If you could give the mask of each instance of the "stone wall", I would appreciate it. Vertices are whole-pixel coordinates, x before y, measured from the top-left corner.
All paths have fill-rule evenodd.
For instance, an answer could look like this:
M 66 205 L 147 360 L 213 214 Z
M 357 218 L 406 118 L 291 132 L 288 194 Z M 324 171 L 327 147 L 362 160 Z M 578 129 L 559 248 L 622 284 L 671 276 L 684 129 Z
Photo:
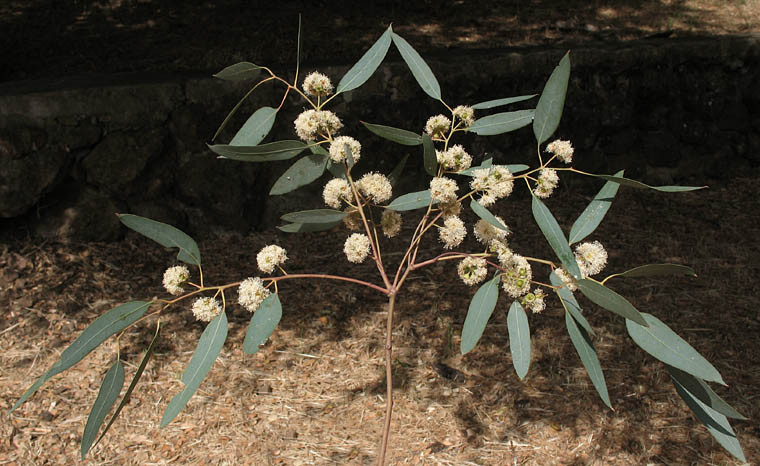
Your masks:
M 25 228 L 45 238 L 112 241 L 123 232 L 114 212 L 129 212 L 165 221 L 200 237 L 230 230 L 271 229 L 282 212 L 318 206 L 319 185 L 276 198 L 266 196 L 273 182 L 294 160 L 267 164 L 250 164 L 218 159 L 205 147 L 222 119 L 247 89 L 246 84 L 234 84 L 203 76 L 182 75 L 138 76 L 127 75 L 3 84 L 0 93 L 0 228 Z M 610 45 L 583 45 L 571 51 L 573 67 L 563 121 L 556 135 L 574 141 L 578 168 L 607 173 L 626 168 L 628 175 L 657 185 L 678 182 L 705 183 L 714 178 L 731 178 L 760 163 L 760 36 L 643 41 Z M 410 154 L 411 169 L 421 173 L 421 148 L 394 145 L 376 138 L 358 123 L 362 120 L 419 131 L 428 117 L 443 110 L 420 90 L 394 50 L 367 85 L 336 100 L 330 108 L 345 118 L 345 134 L 355 135 L 364 145 L 361 168 L 389 172 L 404 155 Z M 425 57 L 441 84 L 445 101 L 454 105 L 538 92 L 566 49 L 531 48 L 516 50 L 487 50 L 461 55 L 437 55 Z M 462 141 L 476 157 L 489 156 L 502 163 L 534 162 L 535 144 L 529 128 L 505 135 L 477 138 L 467 135 Z M 227 142 L 251 112 L 263 105 L 278 106 L 283 87 L 264 85 L 252 95 L 219 139 Z M 270 140 L 295 139 L 291 123 L 304 106 L 292 97 L 279 114 Z M 348 66 L 319 67 L 337 82 Z M 399 193 L 418 188 L 413 182 L 400 186 Z M 535 99 L 513 108 L 534 107 Z

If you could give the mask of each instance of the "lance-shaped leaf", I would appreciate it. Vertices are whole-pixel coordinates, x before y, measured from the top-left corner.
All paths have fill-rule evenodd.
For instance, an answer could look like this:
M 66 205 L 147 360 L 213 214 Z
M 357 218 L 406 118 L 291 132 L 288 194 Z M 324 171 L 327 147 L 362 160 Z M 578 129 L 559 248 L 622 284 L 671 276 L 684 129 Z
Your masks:
M 479 103 L 471 106 L 472 108 L 477 110 L 494 108 L 496 107 L 503 106 L 531 99 L 539 94 L 530 94 L 532 95 L 527 95 L 505 98 L 492 100 Z
M 510 350 L 512 357 L 513 365 L 519 378 L 523 380 L 528 371 L 531 358 L 531 344 L 529 324 L 525 311 L 519 301 L 515 300 L 510 307 L 507 317 Z
M 325 170 L 327 164 L 328 158 L 322 155 L 315 155 L 311 154 L 301 158 L 285 171 L 275 182 L 270 191 L 269 195 L 281 195 L 292 191 L 309 184 L 321 177 Z
M 581 273 L 569 244 L 556 220 L 547 207 L 536 196 L 532 196 L 532 212 L 537 224 L 551 247 L 566 269 L 575 279 L 580 279 Z
M 118 397 L 123 386 L 124 380 L 124 370 L 120 360 L 117 359 L 115 363 L 106 374 L 102 383 L 97 397 L 88 417 L 84 430 L 81 442 L 81 458 L 84 459 L 92 444 L 103 421 Z
M 424 158 L 424 167 L 427 173 L 432 176 L 436 176 L 437 172 L 438 165 L 436 152 L 431 138 L 428 134 L 424 133 L 422 135 L 423 146 L 424 150 L 423 154 Z
M 227 318 L 223 310 L 209 323 L 200 338 L 195 351 L 181 379 L 185 386 L 183 390 L 172 398 L 163 415 L 161 422 L 161 427 L 168 425 L 181 411 L 198 388 L 218 356 L 226 339 L 228 328 Z
M 229 143 L 230 146 L 257 146 L 269 133 L 274 123 L 277 112 L 277 109 L 270 107 L 262 107 L 252 114 Z
M 422 137 L 418 134 L 405 130 L 388 126 L 363 122 L 362 123 L 365 127 L 375 134 L 383 138 L 403 145 L 412 146 L 421 145 L 423 142 Z
M 348 143 L 344 144 L 344 152 L 346 156 L 346 164 L 349 170 L 354 166 L 355 162 L 355 160 L 350 147 Z
M 329 230 L 342 222 L 341 220 L 325 223 L 291 223 L 276 227 L 283 232 L 292 233 L 301 233 L 325 231 Z
M 548 140 L 558 127 L 562 115 L 568 84 L 571 66 L 568 51 L 557 66 L 553 71 L 546 84 L 542 92 L 536 107 L 533 128 L 534 134 L 539 145 Z
M 582 240 L 595 231 L 608 211 L 619 187 L 619 183 L 607 182 L 572 225 L 569 237 L 569 243 L 572 244 Z M 619 176 L 623 174 L 622 170 L 615 174 Z
M 726 385 L 718 371 L 708 361 L 664 323 L 651 314 L 641 313 L 649 326 L 636 325 L 632 322 L 626 320 L 626 326 L 629 334 L 639 347 L 660 361 L 677 368 L 706 381 L 711 381 Z
M 115 307 L 96 319 L 70 346 L 63 351 L 59 360 L 29 388 L 10 410 L 11 412 L 15 410 L 37 391 L 46 381 L 77 363 L 109 337 L 125 329 L 142 317 L 152 302 L 132 301 Z
M 606 281 L 615 277 L 625 277 L 634 278 L 638 277 L 661 276 L 686 275 L 686 276 L 697 277 L 696 272 L 690 267 L 678 264 L 662 263 L 664 264 L 650 264 L 639 266 L 621 273 L 609 275 L 605 280 Z
M 281 219 L 288 222 L 310 224 L 320 224 L 331 223 L 342 220 L 343 218 L 347 216 L 347 213 L 337 210 L 327 209 L 316 209 L 314 210 L 308 210 L 289 213 L 281 216 Z
M 498 299 L 500 275 L 497 275 L 480 287 L 472 298 L 464 324 L 462 334 L 460 349 L 461 353 L 465 354 L 472 350 L 480 339 L 488 321 L 496 305 Z
M 676 379 L 671 378 L 678 393 L 696 416 L 706 427 L 708 431 L 728 452 L 741 461 L 746 463 L 746 459 L 740 444 L 726 417 L 703 403 Z
M 470 203 L 470 207 L 473 212 L 479 217 L 495 227 L 504 231 L 509 232 L 509 228 L 501 222 L 487 209 L 473 199 Z
M 685 192 L 703 189 L 707 188 L 707 186 L 651 186 L 638 181 L 615 175 L 607 175 L 589 174 L 589 175 L 622 185 L 637 189 L 651 189 L 663 192 Z
M 213 75 L 215 77 L 224 80 L 236 82 L 254 79 L 260 74 L 260 70 L 264 68 L 249 62 L 240 62 L 226 67 L 219 72 Z
M 594 386 L 605 404 L 612 409 L 611 402 L 609 398 L 608 392 L 604 375 L 599 362 L 598 356 L 587 332 L 582 326 L 580 328 L 570 312 L 565 312 L 565 318 L 566 326 L 572 342 L 577 351 L 586 370 Z
M 386 208 L 397 211 L 407 211 L 427 207 L 431 202 L 431 193 L 429 189 L 424 191 L 414 192 L 400 196 L 392 201 Z
M 407 153 L 401 160 L 392 171 L 388 176 L 388 180 L 394 188 L 398 182 L 401 178 L 404 169 L 409 156 Z
M 258 351 L 260 346 L 264 344 L 271 335 L 282 317 L 282 306 L 277 294 L 275 293 L 266 298 L 255 312 L 250 321 L 243 344 L 243 350 L 248 354 L 254 354 Z
M 572 292 L 564 285 L 553 270 L 550 274 L 550 283 L 558 288 L 555 290 L 565 310 L 571 314 L 576 322 L 590 335 L 595 335 L 593 329 L 584 316 L 580 307 Z
M 299 154 L 308 147 L 305 143 L 295 140 L 287 140 L 252 146 L 233 146 L 220 144 L 208 146 L 210 150 L 223 158 L 247 162 L 268 162 L 291 159 Z
M 423 91 L 436 100 L 440 100 L 441 96 L 440 85 L 429 67 L 419 54 L 407 41 L 397 34 L 392 33 L 392 40 L 404 60 Z
M 201 257 L 199 249 L 196 242 L 189 236 L 180 230 L 170 225 L 143 217 L 130 214 L 117 214 L 120 221 L 129 228 L 168 248 L 180 248 L 177 256 L 178 260 L 194 265 L 201 265 Z
M 672 378 L 688 391 L 691 395 L 698 399 L 704 404 L 727 417 L 742 420 L 748 420 L 712 390 L 709 385 L 702 380 L 672 366 L 665 364 L 666 368 Z
M 386 55 L 391 43 L 392 28 L 390 26 L 380 37 L 341 79 L 336 89 L 336 94 L 349 91 L 358 88 L 367 81 L 376 70 Z
M 146 367 L 149 360 L 153 353 L 160 331 L 160 320 L 157 325 L 155 334 L 144 355 L 137 370 L 120 403 L 103 431 L 96 442 L 95 445 L 99 443 L 108 431 L 122 410 L 128 403 L 130 400 L 131 395 Z
M 632 321 L 641 326 L 647 327 L 647 322 L 642 315 L 630 302 L 620 295 L 607 287 L 597 282 L 587 279 L 578 280 L 578 289 L 590 300 L 601 307 Z
M 482 136 L 495 135 L 513 131 L 528 125 L 533 121 L 534 115 L 534 110 L 522 110 L 510 112 L 499 113 L 477 119 L 472 125 L 467 128 L 467 132 L 472 132 Z

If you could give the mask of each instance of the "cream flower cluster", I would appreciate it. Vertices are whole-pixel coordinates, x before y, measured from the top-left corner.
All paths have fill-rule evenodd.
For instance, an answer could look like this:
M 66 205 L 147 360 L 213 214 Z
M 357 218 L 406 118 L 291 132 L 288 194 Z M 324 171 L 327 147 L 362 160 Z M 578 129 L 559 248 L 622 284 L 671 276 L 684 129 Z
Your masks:
M 323 97 L 332 94 L 333 90 L 333 86 L 329 77 L 321 73 L 315 71 L 306 76 L 303 83 L 303 90 L 307 95 Z
M 556 170 L 549 168 L 543 168 L 540 172 L 534 192 L 535 195 L 540 198 L 548 198 L 552 193 L 558 184 L 559 178 Z
M 444 226 L 439 229 L 439 237 L 444 246 L 445 249 L 451 249 L 460 245 L 467 233 L 464 223 L 458 216 L 449 216 L 444 219 Z
M 334 139 L 329 148 L 329 156 L 334 162 L 339 163 L 346 161 L 347 157 L 345 150 L 345 146 L 348 145 L 352 157 L 355 163 L 361 158 L 361 144 L 355 139 L 349 136 L 339 136 Z
M 189 278 L 189 271 L 187 267 L 182 265 L 170 267 L 164 272 L 163 279 L 163 286 L 169 293 L 176 296 L 182 294 L 185 290 L 181 287 Z
M 487 263 L 485 259 L 477 257 L 467 256 L 459 263 L 457 268 L 458 274 L 465 284 L 472 286 L 484 280 L 487 274 Z
M 509 233 L 509 230 L 503 230 L 494 226 L 488 222 L 482 219 L 481 219 L 476 222 L 474 229 L 474 234 L 477 240 L 487 246 L 495 240 L 504 241 Z M 502 224 L 506 226 L 506 224 L 501 217 L 495 216 L 496 219 Z
M 444 138 L 446 134 L 449 130 L 451 126 L 451 120 L 444 115 L 440 114 L 431 117 L 427 120 L 425 128 L 425 132 L 433 138 Z
M 567 164 L 571 163 L 573 158 L 574 150 L 570 141 L 564 140 L 555 140 L 547 145 L 545 149 L 546 151 L 555 155 L 563 162 Z
M 457 118 L 463 123 L 465 127 L 469 127 L 473 124 L 475 120 L 474 115 L 474 109 L 469 106 L 461 105 L 454 108 L 452 114 Z
M 259 269 L 263 272 L 271 274 L 276 269 L 274 268 L 284 263 L 287 259 L 286 250 L 279 246 L 275 245 L 268 245 L 261 249 L 257 256 L 257 264 Z
M 544 299 L 546 295 L 541 288 L 536 288 L 532 293 L 528 293 L 522 298 L 521 303 L 524 307 L 528 307 L 533 313 L 540 313 L 545 309 L 546 305 Z
M 509 248 L 504 240 L 496 239 L 492 239 L 489 244 L 489 251 L 496 254 L 500 264 L 505 267 L 509 264 L 509 261 L 514 254 L 512 250 Z
M 446 203 L 454 201 L 457 199 L 457 193 L 458 187 L 455 181 L 446 177 L 435 177 L 431 180 L 430 185 L 431 197 L 434 202 Z
M 559 278 L 563 285 L 569 290 L 574 292 L 578 289 L 577 285 L 577 281 L 575 279 L 563 266 L 554 270 L 555 275 Z
M 456 144 L 444 151 L 436 151 L 437 160 L 446 170 L 453 171 L 459 171 L 469 169 L 472 162 L 472 158 L 461 145 Z
M 532 277 L 532 270 L 530 265 L 524 257 L 513 253 L 503 266 L 505 267 L 505 272 L 501 275 L 503 288 L 512 298 L 518 298 L 529 291 Z
M 402 217 L 398 212 L 388 209 L 383 212 L 381 219 L 381 225 L 384 235 L 389 238 L 395 237 L 400 232 L 402 223 Z
M 606 265 L 608 256 L 606 251 L 599 241 L 592 242 L 585 242 L 578 245 L 575 250 L 575 258 L 584 277 L 594 275 L 600 273 Z
M 385 175 L 377 173 L 367 173 L 357 181 L 356 185 L 360 192 L 375 203 L 382 203 L 390 199 L 392 195 L 392 185 Z
M 194 302 L 192 306 L 192 311 L 197 320 L 209 322 L 215 318 L 222 310 L 220 302 L 214 298 L 208 297 L 199 297 Z
M 347 260 L 353 263 L 361 263 L 368 257 L 370 250 L 370 239 L 364 234 L 358 233 L 354 233 L 347 238 L 344 244 L 344 253 L 346 254 Z
M 481 197 L 478 201 L 482 206 L 487 207 L 496 202 L 496 200 L 509 196 L 513 189 L 514 183 L 512 175 L 508 168 L 502 165 L 494 165 L 488 168 L 477 169 L 473 171 L 473 179 L 470 184 L 472 189 L 482 193 Z
M 317 136 L 326 137 L 335 133 L 341 129 L 343 125 L 340 120 L 333 112 L 326 110 L 317 110 L 311 109 L 303 112 L 298 116 L 294 123 L 297 136 L 306 142 L 313 142 Z
M 258 277 L 250 277 L 241 282 L 238 289 L 238 303 L 250 312 L 255 312 L 264 300 L 271 295 L 270 290 L 265 287 L 262 280 Z
M 325 204 L 335 209 L 340 209 L 342 205 L 342 201 L 345 200 L 351 199 L 351 190 L 347 180 L 340 178 L 334 178 L 325 185 L 323 192 L 323 197 Z

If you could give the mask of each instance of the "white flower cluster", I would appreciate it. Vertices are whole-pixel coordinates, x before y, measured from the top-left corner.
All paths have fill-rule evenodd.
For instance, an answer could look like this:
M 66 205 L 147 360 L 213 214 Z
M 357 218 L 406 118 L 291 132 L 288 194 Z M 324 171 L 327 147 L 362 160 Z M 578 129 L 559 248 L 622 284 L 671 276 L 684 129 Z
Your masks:
M 444 226 L 439 229 L 439 237 L 444 246 L 445 249 L 451 249 L 460 245 L 467 233 L 464 223 L 458 216 L 449 216 L 444 219 Z
M 571 163 L 573 158 L 574 150 L 570 141 L 564 140 L 555 140 L 547 145 L 545 149 L 547 152 L 552 153 L 558 157 L 561 161 L 567 164 Z
M 357 181 L 356 186 L 362 194 L 377 204 L 382 203 L 390 199 L 392 195 L 392 185 L 385 175 L 377 173 L 367 173 Z
M 348 145 L 352 157 L 355 163 L 361 158 L 361 144 L 355 139 L 349 136 L 339 136 L 334 139 L 329 148 L 329 156 L 334 162 L 339 163 L 346 161 L 347 157 L 345 150 L 345 146 Z
M 222 310 L 221 304 L 215 298 L 207 297 L 199 297 L 194 302 L 192 306 L 192 311 L 197 320 L 209 322 L 215 318 Z
M 306 142 L 313 142 L 317 136 L 326 137 L 335 133 L 341 129 L 343 125 L 340 120 L 333 112 L 326 110 L 317 110 L 311 109 L 303 112 L 298 116 L 294 123 L 297 136 Z
M 461 145 L 456 144 L 444 151 L 436 151 L 437 160 L 446 170 L 453 171 L 459 171 L 469 169 L 472 162 L 472 158 Z
M 332 94 L 333 90 L 333 86 L 328 76 L 318 72 L 312 72 L 305 77 L 303 84 L 303 89 L 305 93 L 309 95 L 323 97 Z
M 323 192 L 323 197 L 325 204 L 335 209 L 340 209 L 342 205 L 342 201 L 351 199 L 351 190 L 347 181 L 342 178 L 334 178 L 325 185 Z
M 578 245 L 575 250 L 575 258 L 581 273 L 581 279 L 601 272 L 606 264 L 608 256 L 606 251 L 598 240 L 593 242 L 585 242 Z M 578 289 L 576 279 L 563 267 L 554 270 L 555 274 L 569 291 L 575 291 Z
M 543 168 L 540 172 L 534 192 L 535 195 L 540 198 L 548 198 L 552 193 L 558 184 L 559 178 L 556 170 L 548 168 Z
M 354 233 L 346 239 L 344 246 L 344 252 L 346 255 L 348 261 L 354 263 L 361 263 L 368 257 L 370 250 L 370 239 L 364 234 L 358 233 Z
M 264 300 L 271 295 L 270 290 L 265 287 L 262 280 L 258 277 L 249 277 L 240 283 L 238 290 L 238 303 L 250 312 L 255 312 Z
M 169 293 L 176 296 L 182 294 L 185 290 L 181 287 L 189 278 L 189 271 L 187 267 L 182 265 L 170 267 L 166 270 L 163 276 L 163 286 Z
M 578 289 L 577 285 L 577 281 L 575 279 L 563 266 L 554 270 L 555 275 L 556 275 L 567 289 L 574 292 Z
M 532 270 L 530 265 L 524 257 L 516 254 L 512 254 L 503 266 L 505 267 L 505 272 L 501 275 L 503 288 L 512 298 L 518 298 L 529 291 L 532 277 Z
M 451 120 L 444 115 L 440 114 L 431 117 L 427 120 L 425 128 L 425 132 L 433 138 L 445 138 L 446 133 L 448 132 L 451 126 Z
M 470 184 L 472 189 L 482 193 L 481 197 L 478 201 L 482 206 L 487 207 L 496 202 L 496 200 L 509 196 L 513 189 L 514 183 L 512 175 L 508 168 L 502 165 L 494 165 L 488 168 L 477 169 L 473 171 L 473 179 Z
M 465 127 L 469 127 L 473 124 L 475 120 L 474 115 L 474 109 L 469 106 L 461 105 L 454 108 L 452 114 L 457 118 L 462 121 Z
M 509 248 L 504 240 L 497 239 L 493 239 L 489 244 L 489 251 L 496 254 L 499 261 L 502 266 L 506 267 L 509 261 L 514 254 L 512 250 Z
M 395 237 L 400 232 L 402 224 L 402 217 L 398 212 L 388 209 L 383 212 L 381 219 L 381 225 L 384 235 L 389 238 Z
M 271 274 L 276 269 L 274 268 L 284 263 L 287 259 L 286 250 L 279 246 L 275 245 L 268 245 L 261 249 L 257 256 L 257 264 L 259 269 L 263 272 Z
M 446 177 L 434 177 L 430 183 L 430 189 L 433 202 L 448 203 L 456 200 L 458 187 L 455 181 Z
M 521 303 L 524 307 L 528 307 L 533 313 L 540 313 L 545 309 L 546 305 L 544 299 L 546 295 L 541 288 L 536 288 L 532 293 L 528 293 L 522 298 Z
M 488 222 L 482 219 L 481 219 L 476 222 L 474 229 L 474 235 L 478 241 L 485 245 L 489 245 L 495 240 L 504 241 L 509 233 L 509 230 L 503 230 L 494 226 Z M 502 224 L 506 226 L 506 224 L 501 217 L 495 216 L 496 219 Z
M 472 286 L 484 280 L 487 274 L 487 263 L 485 259 L 482 258 L 467 256 L 459 263 L 457 268 L 458 274 L 465 284 Z

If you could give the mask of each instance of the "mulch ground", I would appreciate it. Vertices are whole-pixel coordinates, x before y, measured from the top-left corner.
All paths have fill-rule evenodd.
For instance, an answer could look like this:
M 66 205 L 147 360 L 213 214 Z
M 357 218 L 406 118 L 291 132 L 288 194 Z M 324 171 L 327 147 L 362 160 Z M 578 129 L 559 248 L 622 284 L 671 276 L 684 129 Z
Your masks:
M 544 314 L 529 316 L 533 341 L 531 370 L 522 382 L 511 367 L 506 327 L 507 300 L 502 297 L 477 348 L 465 356 L 459 355 L 459 337 L 473 289 L 460 283 L 450 262 L 419 271 L 402 291 L 394 333 L 395 406 L 390 454 L 393 464 L 447 465 L 652 464 L 738 464 L 709 435 L 678 397 L 662 365 L 637 348 L 627 336 L 622 318 L 581 301 L 598 335 L 595 340 L 615 411 L 608 410 L 597 396 L 566 333 L 561 305 L 552 297 Z M 182 388 L 180 378 L 203 328 L 183 305 L 161 317 L 163 329 L 156 353 L 128 405 L 104 440 L 95 447 L 83 464 L 254 464 L 258 465 L 373 464 L 382 427 L 385 393 L 383 347 L 385 312 L 383 296 L 363 287 L 326 281 L 293 281 L 280 286 L 285 315 L 271 339 L 256 356 L 242 353 L 242 342 L 250 315 L 235 306 L 229 313 L 230 333 L 219 359 L 184 411 L 166 429 L 158 426 L 168 400 Z M 115 357 L 116 343 L 111 339 L 76 366 L 48 382 L 31 400 L 9 416 L 6 411 L 95 317 L 120 302 L 163 295 L 160 282 L 164 267 L 175 263 L 175 255 L 131 233 L 123 241 L 106 244 L 54 244 L 7 236 L 0 245 L 0 378 L 0 464 L 72 464 L 78 462 L 80 435 L 104 374 Z M 732 423 L 749 461 L 760 459 L 760 404 L 756 387 L 760 385 L 756 280 L 759 273 L 757 191 L 759 172 L 697 192 L 677 194 L 622 189 L 603 224 L 592 238 L 601 240 L 610 252 L 609 274 L 646 263 L 673 262 L 694 266 L 699 278 L 617 279 L 610 284 L 642 310 L 660 317 L 713 363 L 729 385 L 715 390 L 750 420 Z M 378 280 L 371 265 L 349 265 L 341 251 L 345 231 L 296 235 L 272 233 L 225 237 L 201 243 L 207 283 L 225 283 L 255 274 L 255 252 L 274 241 L 289 250 L 289 273 L 324 271 Z M 510 243 L 517 252 L 536 257 L 553 257 L 533 222 L 524 189 L 496 210 L 514 230 Z M 589 200 L 591 185 L 564 182 L 559 195 L 547 203 L 563 225 L 569 225 Z M 154 331 L 155 321 L 145 321 L 121 338 L 121 354 L 129 381 Z M 404 241 L 395 239 L 384 246 L 392 263 Z M 423 244 L 423 258 L 438 253 L 437 245 Z M 403 230 L 407 239 L 413 226 L 410 214 Z M 536 278 L 545 276 L 549 270 L 535 269 Z M 465 246 L 476 248 L 471 237 Z

